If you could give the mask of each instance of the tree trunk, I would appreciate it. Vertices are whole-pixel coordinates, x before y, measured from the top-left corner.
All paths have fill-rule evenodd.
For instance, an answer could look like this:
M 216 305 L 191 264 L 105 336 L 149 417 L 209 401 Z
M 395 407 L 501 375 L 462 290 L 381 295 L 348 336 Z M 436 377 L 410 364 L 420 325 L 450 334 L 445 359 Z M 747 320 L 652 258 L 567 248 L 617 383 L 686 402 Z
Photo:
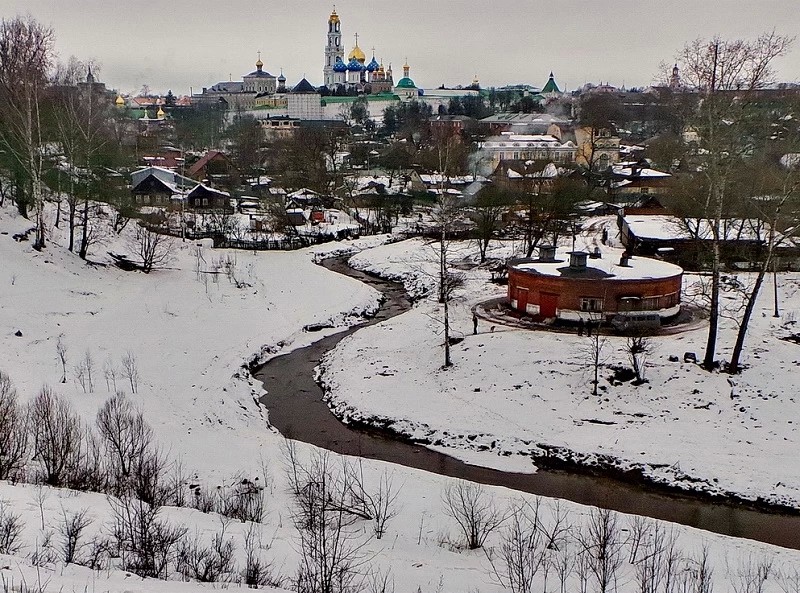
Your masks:
M 74 252 L 75 225 L 76 211 L 76 203 L 73 195 L 68 202 L 68 206 L 69 210 L 68 214 L 69 218 L 68 220 L 69 224 L 69 243 L 68 248 L 70 252 Z
M 714 200 L 714 217 L 712 223 L 712 280 L 710 305 L 709 328 L 703 366 L 708 372 L 714 370 L 716 344 L 718 333 L 720 298 L 720 274 L 721 270 L 720 237 L 720 230 L 723 207 L 723 192 L 720 186 L 721 180 L 716 180 L 717 186 L 712 188 L 712 196 Z
M 441 227 L 440 258 L 440 301 L 443 305 L 444 345 L 445 358 L 444 367 L 448 367 L 452 366 L 450 347 L 449 307 L 449 288 L 447 284 L 449 280 L 447 276 L 447 263 L 446 222 L 444 219 L 440 221 Z
M 85 261 L 87 257 L 88 247 L 88 217 L 89 207 L 88 192 L 84 201 L 84 207 L 82 215 L 82 235 L 81 246 L 79 252 L 79 257 Z
M 719 244 L 715 241 L 713 248 L 714 252 L 714 260 L 712 266 L 712 277 L 709 324 L 705 354 L 703 363 L 703 367 L 708 371 L 712 371 L 714 367 L 715 353 L 718 332 L 719 314 L 720 271 L 719 252 Z
M 748 327 L 766 272 L 766 266 L 765 264 L 759 272 L 754 285 L 749 295 L 740 324 L 735 344 L 732 352 L 727 371 L 731 374 L 735 374 L 739 372 L 739 363 Z

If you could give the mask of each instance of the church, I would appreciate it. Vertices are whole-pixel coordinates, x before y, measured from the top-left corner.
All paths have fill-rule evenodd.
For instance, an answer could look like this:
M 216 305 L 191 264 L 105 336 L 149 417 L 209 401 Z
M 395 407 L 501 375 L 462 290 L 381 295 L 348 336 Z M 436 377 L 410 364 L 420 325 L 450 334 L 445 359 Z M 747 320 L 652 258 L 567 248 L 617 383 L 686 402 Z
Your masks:
M 369 94 L 391 93 L 394 89 L 394 85 L 391 64 L 387 67 L 377 61 L 374 54 L 374 47 L 371 60 L 367 62 L 365 53 L 358 45 L 358 34 L 355 34 L 355 44 L 345 60 L 344 47 L 342 43 L 341 20 L 334 7 L 328 21 L 327 43 L 325 49 L 325 58 L 323 70 L 324 85 L 330 92 L 353 92 Z

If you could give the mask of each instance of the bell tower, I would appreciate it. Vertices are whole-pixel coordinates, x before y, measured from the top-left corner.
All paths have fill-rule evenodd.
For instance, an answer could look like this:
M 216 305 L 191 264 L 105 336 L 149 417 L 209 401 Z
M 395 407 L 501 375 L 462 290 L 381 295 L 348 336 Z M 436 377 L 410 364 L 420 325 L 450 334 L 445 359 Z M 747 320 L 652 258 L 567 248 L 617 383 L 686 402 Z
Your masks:
M 334 68 L 338 58 L 343 60 L 344 52 L 341 42 L 341 25 L 339 17 L 334 6 L 328 22 L 327 44 L 325 50 L 325 61 L 323 71 L 324 84 L 329 87 L 333 87 L 335 83 Z

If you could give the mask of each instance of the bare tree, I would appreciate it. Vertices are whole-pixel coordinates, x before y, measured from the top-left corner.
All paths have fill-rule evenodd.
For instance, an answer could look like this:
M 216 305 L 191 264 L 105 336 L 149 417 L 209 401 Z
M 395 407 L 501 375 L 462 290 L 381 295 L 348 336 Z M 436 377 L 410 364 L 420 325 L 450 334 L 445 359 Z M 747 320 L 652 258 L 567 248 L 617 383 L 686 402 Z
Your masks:
M 658 522 L 648 522 L 641 541 L 641 548 L 635 566 L 635 570 L 638 590 L 642 593 L 657 593 L 661 591 L 672 592 L 672 585 L 676 577 L 676 572 L 678 556 L 676 545 L 677 538 L 674 532 Z
M 83 563 L 79 555 L 84 546 L 81 540 L 85 530 L 91 523 L 91 519 L 88 515 L 88 510 L 84 509 L 75 513 L 68 514 L 62 508 L 62 514 L 63 520 L 60 526 L 60 532 L 62 540 L 62 557 L 64 562 L 68 564 L 72 563 L 81 564 Z
M 265 506 L 264 490 L 266 486 L 240 475 L 234 478 L 234 486 L 224 494 L 220 504 L 219 512 L 223 515 L 244 522 L 260 523 L 264 520 Z
M 693 559 L 690 570 L 693 584 L 691 593 L 713 593 L 713 568 L 711 563 L 709 550 L 707 545 L 703 545 L 698 556 Z
M 103 368 L 103 375 L 105 379 L 108 392 L 117 392 L 117 386 L 116 379 L 118 374 L 118 370 L 109 356 L 104 363 Z
M 470 550 L 481 548 L 485 542 L 487 537 L 501 525 L 505 518 L 504 514 L 498 509 L 491 494 L 486 491 L 484 487 L 478 484 L 459 480 L 448 485 L 445 489 L 442 496 L 445 513 L 455 520 L 463 536 L 463 545 Z
M 19 515 L 10 511 L 6 501 L 0 499 L 0 554 L 13 555 L 17 553 L 21 547 L 20 537 L 22 534 L 24 524 L 21 520 Z
M 87 349 L 82 359 L 75 365 L 74 370 L 75 376 L 85 393 L 93 392 L 94 388 L 93 380 L 94 362 L 90 350 Z
M 96 425 L 101 437 L 110 472 L 111 484 L 111 492 L 116 495 L 122 495 L 132 489 L 135 473 L 147 467 L 147 459 L 155 446 L 152 430 L 145 420 L 141 411 L 136 409 L 121 391 L 109 398 L 97 414 Z
M 649 337 L 641 335 L 633 335 L 626 338 L 625 351 L 632 365 L 636 378 L 636 382 L 640 384 L 645 381 L 645 374 L 647 359 L 653 352 L 654 347 Z
M 347 469 L 351 474 L 351 494 L 353 507 L 360 509 L 364 516 L 371 518 L 373 525 L 373 531 L 377 539 L 381 539 L 385 533 L 389 521 L 396 516 L 398 511 L 396 502 L 401 489 L 394 486 L 393 475 L 386 470 L 381 475 L 375 488 L 370 488 L 365 479 L 362 460 L 360 458 L 357 465 L 348 465 Z
M 259 588 L 267 585 L 282 588 L 288 588 L 287 580 L 278 574 L 273 568 L 271 564 L 263 559 L 262 552 L 265 548 L 262 542 L 261 533 L 256 524 L 250 524 L 244 536 L 245 565 L 241 570 L 241 577 L 244 584 L 251 588 Z
M 598 593 L 607 593 L 613 586 L 617 579 L 619 570 L 622 564 L 622 555 L 623 541 L 616 513 L 608 510 L 594 508 L 586 524 L 578 533 L 578 540 L 584 554 L 583 559 L 586 563 L 586 567 L 596 582 Z
M 708 371 L 714 368 L 719 319 L 720 301 L 721 243 L 724 238 L 722 226 L 729 200 L 729 185 L 731 174 L 749 153 L 750 143 L 747 127 L 756 109 L 752 98 L 753 92 L 767 85 L 773 78 L 772 62 L 787 51 L 791 43 L 790 38 L 771 32 L 763 34 L 754 40 L 724 40 L 717 36 L 707 40 L 699 39 L 685 45 L 677 59 L 684 82 L 701 93 L 699 106 L 689 123 L 700 138 L 695 157 L 702 161 L 699 168 L 705 178 L 706 195 L 698 197 L 711 230 L 711 284 L 709 328 L 703 365 Z
M 175 559 L 178 544 L 185 535 L 186 528 L 171 526 L 160 518 L 160 507 L 156 505 L 149 505 L 143 501 L 126 496 L 120 499 L 109 497 L 112 514 L 112 535 L 122 562 L 122 568 L 144 577 L 159 578 L 166 578 Z
M 739 565 L 735 567 L 729 567 L 729 573 L 732 577 L 731 584 L 734 593 L 764 593 L 766 586 L 766 582 L 773 573 L 773 559 L 765 555 L 754 559 L 752 555 L 745 560 L 740 561 Z
M 174 241 L 172 237 L 154 232 L 140 224 L 135 227 L 134 233 L 129 242 L 129 247 L 135 254 L 141 263 L 142 272 L 148 273 L 156 267 L 164 266 L 170 262 L 173 257 Z
M 178 545 L 177 560 L 177 570 L 186 578 L 206 583 L 221 582 L 231 582 L 237 577 L 237 569 L 235 559 L 236 546 L 233 538 L 226 536 L 227 523 L 223 521 L 220 531 L 213 535 L 210 545 L 204 545 L 200 540 L 200 536 L 196 534 L 194 540 L 184 540 Z
M 496 238 L 503 222 L 503 215 L 509 210 L 514 197 L 497 186 L 489 185 L 481 190 L 476 196 L 472 218 L 475 223 L 481 264 L 486 261 L 488 249 L 491 241 Z
M 777 572 L 777 579 L 781 590 L 785 593 L 800 593 L 800 568 L 793 566 L 785 566 Z
M 70 182 L 70 195 L 68 199 L 70 231 L 69 248 L 73 251 L 76 212 L 78 199 L 75 193 L 75 180 L 81 187 L 83 196 L 80 226 L 82 230 L 79 254 L 82 259 L 86 259 L 90 245 L 102 241 L 102 235 L 99 231 L 99 226 L 93 223 L 92 210 L 90 203 L 93 187 L 96 183 L 95 167 L 98 154 L 109 141 L 112 136 L 109 124 L 111 107 L 105 95 L 96 91 L 92 85 L 82 88 L 75 85 L 77 77 L 82 77 L 87 71 L 91 74 L 92 64 L 83 64 L 73 57 L 62 75 L 58 89 L 56 101 L 57 107 L 54 111 L 59 140 L 68 160 L 68 171 Z
M 502 586 L 514 593 L 532 593 L 534 585 L 534 579 L 547 562 L 547 539 L 541 528 L 539 517 L 540 501 L 537 497 L 533 503 L 523 503 L 512 510 L 506 526 L 502 531 L 500 544 L 497 553 L 487 551 L 486 554 L 492 568 L 492 572 Z
M 62 373 L 61 384 L 66 383 L 66 376 L 67 354 L 68 350 L 66 345 L 63 341 L 61 335 L 57 338 L 56 348 L 58 359 L 62 367 Z
M 18 403 L 16 391 L 9 377 L 0 370 L 0 480 L 15 480 L 23 477 L 25 469 L 28 451 L 28 426 L 26 410 Z
M 772 269 L 775 280 L 778 249 L 797 235 L 799 229 L 796 223 L 800 208 L 798 201 L 800 194 L 800 166 L 785 166 L 759 162 L 757 171 L 749 170 L 747 176 L 749 180 L 757 179 L 758 183 L 751 189 L 752 197 L 747 202 L 755 211 L 752 218 L 762 223 L 766 228 L 762 253 L 757 266 L 755 277 L 742 295 L 743 306 L 740 316 L 735 320 L 738 327 L 736 339 L 726 370 L 732 374 L 738 373 L 740 369 L 740 360 L 751 318 L 766 275 Z M 766 129 L 775 129 L 771 125 Z M 778 121 L 786 121 L 779 117 Z
M 54 36 L 52 29 L 41 24 L 31 17 L 18 17 L 0 20 L 0 124 L 0 142 L 3 148 L 13 159 L 25 176 L 30 193 L 24 196 L 17 196 L 17 202 L 21 213 L 26 216 L 29 203 L 34 208 L 36 215 L 36 233 L 35 248 L 42 249 L 45 245 L 44 199 L 42 177 L 44 165 L 43 139 L 40 107 L 46 84 L 47 75 L 52 63 Z
M 567 537 L 562 544 L 555 552 L 551 560 L 559 582 L 559 593 L 567 593 L 567 584 L 570 577 L 575 571 L 575 551 L 573 545 L 573 537 Z
M 295 499 L 294 523 L 299 535 L 301 559 L 294 586 L 299 593 L 347 593 L 361 591 L 366 576 L 362 571 L 365 560 L 363 549 L 366 542 L 361 540 L 355 523 L 360 517 L 351 511 L 348 500 L 351 492 L 351 474 L 343 468 L 339 470 L 333 466 L 327 453 L 315 453 L 308 464 L 300 463 L 293 445 L 287 442 L 286 450 L 289 482 Z
M 445 186 L 445 181 L 451 173 L 458 165 L 457 161 L 462 148 L 460 138 L 448 132 L 437 132 L 434 136 L 434 150 L 438 161 L 440 177 L 440 183 L 437 200 L 433 212 L 433 218 L 439 230 L 438 266 L 439 270 L 439 301 L 442 306 L 442 322 L 444 329 L 444 368 L 452 366 L 450 335 L 450 320 L 449 307 L 454 295 L 455 290 L 463 283 L 463 277 L 453 272 L 450 268 L 449 257 L 450 243 L 455 224 L 461 209 L 458 199 L 451 194 Z
M 582 353 L 589 362 L 592 375 L 592 395 L 597 397 L 599 384 L 599 371 L 607 359 L 605 352 L 608 342 L 607 338 L 600 333 L 599 328 L 602 315 L 598 315 L 598 319 L 595 323 L 596 330 L 591 335 L 587 336 L 586 341 L 581 344 Z
M 138 384 L 140 377 L 138 366 L 138 363 L 134 354 L 129 349 L 124 355 L 122 359 L 122 365 L 121 376 L 129 381 L 132 393 L 135 394 L 138 389 Z
M 643 544 L 647 537 L 649 536 L 651 523 L 647 518 L 637 515 L 633 515 L 630 519 L 628 523 L 629 539 L 628 537 L 629 558 L 628 560 L 630 564 L 635 564 L 639 559 Z
M 39 464 L 39 479 L 50 486 L 63 486 L 68 485 L 76 467 L 80 464 L 82 458 L 83 434 L 80 419 L 71 408 L 68 402 L 45 386 L 29 405 L 29 416 L 34 445 L 34 459 Z

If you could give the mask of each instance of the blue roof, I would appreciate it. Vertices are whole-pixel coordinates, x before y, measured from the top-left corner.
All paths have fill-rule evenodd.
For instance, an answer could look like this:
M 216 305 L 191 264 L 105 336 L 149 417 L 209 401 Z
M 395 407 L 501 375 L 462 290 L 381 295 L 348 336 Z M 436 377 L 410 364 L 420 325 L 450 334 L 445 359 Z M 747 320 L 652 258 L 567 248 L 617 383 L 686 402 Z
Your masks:
M 364 65 L 360 63 L 356 58 L 352 58 L 347 65 L 347 70 L 360 72 L 365 69 Z
M 337 57 L 336 61 L 332 69 L 336 72 L 346 72 L 347 70 L 347 64 L 345 64 L 341 57 Z
M 379 64 L 376 60 L 374 56 L 373 57 L 370 63 L 366 66 L 366 70 L 370 72 L 373 72 L 379 69 L 380 65 Z

